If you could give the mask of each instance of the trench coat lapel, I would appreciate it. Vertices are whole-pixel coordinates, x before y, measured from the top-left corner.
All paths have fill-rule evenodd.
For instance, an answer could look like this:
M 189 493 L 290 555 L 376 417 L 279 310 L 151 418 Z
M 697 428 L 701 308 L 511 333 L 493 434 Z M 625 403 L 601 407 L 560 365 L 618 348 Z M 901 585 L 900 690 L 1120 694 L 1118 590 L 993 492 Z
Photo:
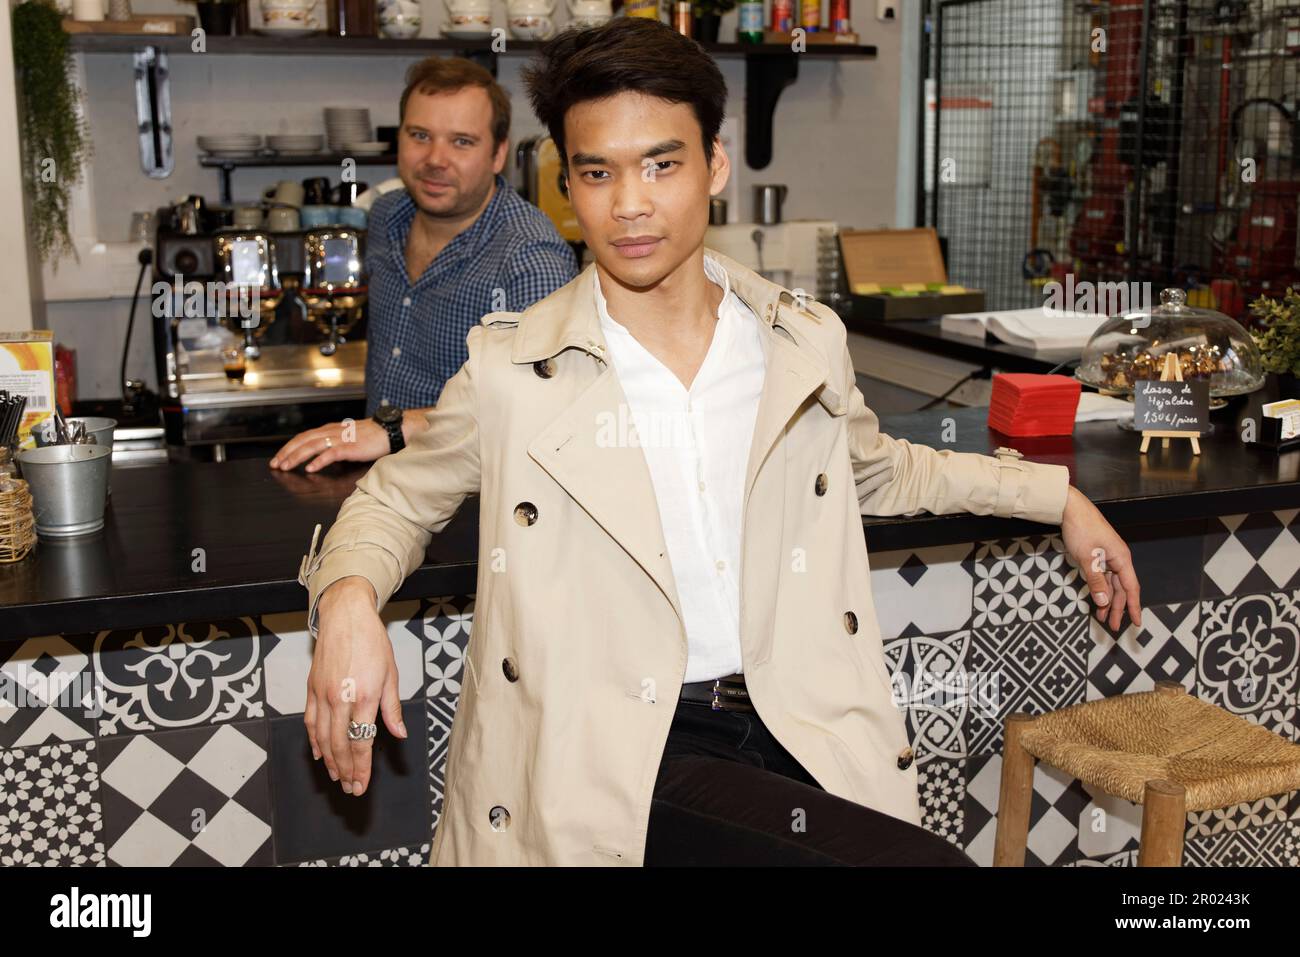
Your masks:
M 607 364 L 595 380 L 527 446 L 529 455 L 648 573 L 681 619 L 681 609 L 664 537 L 652 480 L 641 447 L 626 441 L 629 405 L 612 365 Z
M 785 427 L 808 397 L 821 387 L 825 379 L 825 369 L 784 337 L 768 329 L 763 329 L 770 342 L 763 391 L 760 398 L 746 471 L 744 502 L 748 502 L 756 478 Z

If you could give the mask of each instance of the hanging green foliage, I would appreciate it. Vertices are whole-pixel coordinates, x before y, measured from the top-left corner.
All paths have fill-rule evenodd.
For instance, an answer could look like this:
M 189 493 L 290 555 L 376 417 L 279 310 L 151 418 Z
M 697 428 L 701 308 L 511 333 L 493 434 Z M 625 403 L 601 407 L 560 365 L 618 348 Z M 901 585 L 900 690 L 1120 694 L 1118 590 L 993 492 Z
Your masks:
M 34 245 L 44 262 L 69 252 L 76 256 L 68 228 L 68 209 L 71 190 L 80 182 L 91 150 L 89 134 L 78 108 L 80 94 L 73 81 L 67 34 L 62 30 L 62 15 L 52 0 L 27 0 L 12 9 L 13 48 L 19 95 L 19 116 L 23 179 L 28 192 L 30 223 Z

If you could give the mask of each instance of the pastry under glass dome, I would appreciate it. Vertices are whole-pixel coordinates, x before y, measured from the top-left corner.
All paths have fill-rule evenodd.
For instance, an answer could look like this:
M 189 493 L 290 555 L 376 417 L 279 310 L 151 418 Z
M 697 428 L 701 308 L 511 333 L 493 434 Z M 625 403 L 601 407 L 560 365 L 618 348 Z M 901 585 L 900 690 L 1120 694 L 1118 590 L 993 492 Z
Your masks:
M 1075 374 L 1080 381 L 1110 395 L 1132 395 L 1135 381 L 1160 379 L 1167 353 L 1176 354 L 1184 380 L 1209 379 L 1211 398 L 1220 398 L 1253 392 L 1265 382 L 1259 350 L 1249 333 L 1235 320 L 1217 311 L 1187 306 L 1184 290 L 1168 288 L 1160 293 L 1161 304 L 1150 310 L 1138 310 L 1110 318 L 1099 327 L 1085 347 Z

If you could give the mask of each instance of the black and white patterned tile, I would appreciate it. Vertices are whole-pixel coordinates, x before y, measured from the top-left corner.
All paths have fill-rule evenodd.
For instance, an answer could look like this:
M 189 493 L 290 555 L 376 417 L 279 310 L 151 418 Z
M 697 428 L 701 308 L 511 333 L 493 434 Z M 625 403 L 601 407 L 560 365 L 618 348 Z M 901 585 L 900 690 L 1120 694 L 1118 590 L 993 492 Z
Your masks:
M 427 684 L 427 748 L 431 821 L 431 834 L 436 834 L 445 799 L 447 764 L 451 730 L 465 673 L 465 658 L 472 632 L 476 596 L 446 596 L 430 599 L 423 612 L 425 669 Z
M 445 596 L 429 599 L 422 608 L 421 613 L 426 692 L 430 697 L 458 695 L 463 677 L 464 658 L 472 632 L 475 602 L 474 596 Z
M 1044 535 L 978 543 L 966 564 L 973 576 L 972 627 L 1014 624 L 1050 618 L 1071 618 L 1089 611 L 1086 584 L 1078 569 L 1068 558 L 1060 535 Z
M 984 676 L 985 698 L 991 705 L 969 709 L 965 737 L 970 755 L 982 755 L 1001 751 L 1005 718 L 1016 711 L 1037 716 L 1085 701 L 1087 664 L 1092 641 L 1086 616 L 1080 615 L 1071 618 L 1045 617 L 1015 624 L 974 628 L 966 662 L 968 671 Z
M 1225 516 L 1211 519 L 1205 540 L 1202 597 L 1207 599 L 1232 595 L 1286 591 L 1300 587 L 1300 510 L 1292 510 Z
M 269 720 L 276 864 L 288 864 L 369 853 L 379 849 L 409 847 L 430 841 L 426 711 L 428 698 L 421 695 L 402 703 L 402 717 L 408 733 L 404 740 L 390 735 L 383 724 L 372 744 L 372 771 L 366 792 L 359 796 L 344 794 L 339 783 L 331 780 L 323 761 L 314 761 L 301 715 L 276 717 Z
M 100 632 L 95 640 L 93 662 L 102 713 L 98 730 L 100 737 L 190 727 L 264 717 L 264 698 L 258 624 L 249 616 L 219 620 L 175 623 L 144 628 Z
M 932 635 L 955 631 L 966 627 L 971 615 L 974 581 L 970 562 L 972 546 L 965 544 L 870 553 L 869 557 L 873 600 L 883 639 L 887 640 L 909 634 Z
M 265 694 L 267 709 L 271 715 L 301 715 L 305 712 L 307 686 L 314 650 L 305 612 L 260 615 L 260 634 L 266 690 Z M 386 625 L 398 672 L 400 698 L 407 700 L 422 696 L 425 688 L 424 657 L 421 635 L 424 625 L 421 618 L 422 603 L 417 601 L 389 602 L 379 615 Z
M 917 634 L 884 641 L 885 662 L 891 676 L 894 704 L 904 711 L 908 736 L 920 767 L 932 759 L 960 760 L 969 752 L 964 737 L 971 707 L 990 706 L 989 695 L 997 690 L 996 675 L 973 674 L 966 665 L 972 635 L 967 629 L 931 637 Z
M 1134 848 L 1099 858 L 1091 858 L 1081 857 L 1071 864 L 1065 866 L 1088 867 L 1138 867 L 1138 850 Z
M 0 748 L 33 748 L 47 743 L 85 740 L 94 736 L 94 720 L 97 715 L 97 696 L 94 691 L 90 652 L 93 638 L 85 635 L 56 636 L 33 637 L 22 642 L 0 642 Z
M 1091 641 L 1088 656 L 1087 701 L 1098 700 L 1128 693 L 1153 690 L 1157 681 L 1173 681 L 1182 684 L 1192 694 L 1196 694 L 1196 666 L 1200 619 L 1200 602 L 1191 602 L 1142 608 L 1142 625 L 1139 629 L 1126 619 L 1123 630 L 1117 635 L 1094 617 L 1089 619 Z
M 445 799 L 447 767 L 451 729 L 460 695 L 442 695 L 427 698 L 427 749 L 431 811 L 431 834 L 436 834 Z
M 1276 795 L 1272 795 L 1250 802 L 1246 802 L 1223 808 L 1189 812 L 1187 838 L 1208 837 L 1227 832 L 1270 826 L 1274 824 L 1300 820 L 1300 791 Z
M 1229 838 L 1234 832 L 1249 831 L 1269 832 L 1280 826 L 1300 826 L 1300 807 L 1293 792 L 1227 808 L 1189 812 L 1185 834 L 1185 862 L 1221 866 L 1212 862 L 1219 859 L 1226 866 L 1268 864 L 1267 856 L 1254 858 L 1269 839 L 1258 835 L 1238 842 Z M 1079 846 L 1082 860 L 1118 865 L 1125 863 L 1121 858 L 1130 858 L 1134 866 L 1140 844 L 1142 806 L 1084 785 L 1091 799 L 1079 822 Z
M 267 724 L 262 720 L 106 739 L 101 744 L 103 767 L 101 786 L 104 811 L 104 842 L 109 863 L 124 866 L 235 866 L 266 865 L 272 862 L 270 797 L 267 755 Z
M 918 788 L 923 826 L 933 833 L 961 847 L 964 832 L 964 817 L 966 798 L 966 763 L 964 759 L 956 760 L 934 757 L 918 768 Z
M 97 744 L 92 739 L 26 748 L 0 751 L 0 866 L 105 866 L 105 848 L 101 808 Z
M 1079 861 L 1080 865 L 1103 863 L 1109 866 L 1123 866 L 1134 865 L 1141 832 L 1142 806 L 1121 797 L 1109 794 L 1090 784 L 1079 782 L 1088 799 L 1075 822 L 1078 834 Z
M 1291 592 L 1240 596 L 1202 602 L 1200 643 L 1198 647 L 1197 686 L 1200 697 L 1294 741 L 1300 738 L 1297 728 L 1297 683 L 1300 679 L 1300 589 Z
M 1183 861 L 1184 867 L 1252 867 L 1256 866 L 1293 868 L 1300 867 L 1300 821 L 1286 821 L 1259 827 L 1192 837 L 1185 842 Z
M 310 867 L 418 867 L 427 865 L 431 846 L 428 842 L 423 844 L 380 851 L 345 855 L 339 857 L 318 859 L 285 866 Z
M 1078 819 L 1090 799 L 1080 783 L 1059 770 L 1040 763 L 1035 767 L 1025 862 L 1025 866 L 1062 866 L 1078 860 Z M 964 851 L 981 866 L 992 866 L 995 840 L 1002 757 L 999 753 L 968 759 L 963 841 Z

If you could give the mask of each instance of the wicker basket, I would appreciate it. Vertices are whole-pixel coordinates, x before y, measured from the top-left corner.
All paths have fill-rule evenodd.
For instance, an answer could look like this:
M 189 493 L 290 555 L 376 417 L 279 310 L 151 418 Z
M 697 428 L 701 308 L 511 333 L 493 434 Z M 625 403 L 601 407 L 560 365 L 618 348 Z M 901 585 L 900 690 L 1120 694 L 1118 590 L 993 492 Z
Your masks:
M 31 496 L 27 482 L 20 479 L 9 478 L 7 489 L 3 479 L 0 479 L 0 563 L 10 563 L 22 560 L 33 548 L 37 539 L 35 531 Z

